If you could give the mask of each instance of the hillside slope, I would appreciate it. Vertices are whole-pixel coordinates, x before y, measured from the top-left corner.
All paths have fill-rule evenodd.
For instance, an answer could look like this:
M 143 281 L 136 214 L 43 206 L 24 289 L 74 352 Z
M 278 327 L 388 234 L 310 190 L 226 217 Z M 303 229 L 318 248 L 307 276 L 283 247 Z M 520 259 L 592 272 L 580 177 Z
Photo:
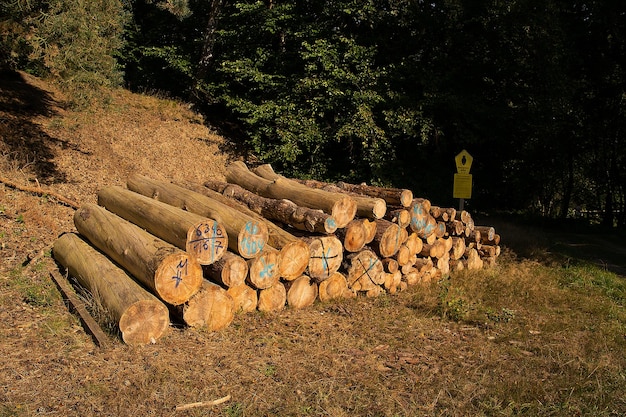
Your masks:
M 122 89 L 110 92 L 109 103 L 78 111 L 68 110 L 62 94 L 43 81 L 24 73 L 3 74 L 0 81 L 0 155 L 0 176 L 15 184 L 57 193 L 79 203 L 95 202 L 97 190 L 107 185 L 124 185 L 130 173 L 138 173 L 160 179 L 196 181 L 222 177 L 227 158 L 220 150 L 225 140 L 209 131 L 201 117 L 192 111 L 183 103 L 129 92 Z M 15 242 L 3 241 L 2 256 L 24 260 L 28 253 L 46 247 L 58 234 L 72 229 L 72 210 L 28 193 L 19 192 L 0 184 L 0 201 L 2 205 L 2 222 L 19 219 L 18 223 L 3 224 L 7 229 L 16 224 L 27 228 Z M 24 248 L 25 240 L 32 245 Z M 29 234 L 29 239 L 24 239 L 24 233 Z

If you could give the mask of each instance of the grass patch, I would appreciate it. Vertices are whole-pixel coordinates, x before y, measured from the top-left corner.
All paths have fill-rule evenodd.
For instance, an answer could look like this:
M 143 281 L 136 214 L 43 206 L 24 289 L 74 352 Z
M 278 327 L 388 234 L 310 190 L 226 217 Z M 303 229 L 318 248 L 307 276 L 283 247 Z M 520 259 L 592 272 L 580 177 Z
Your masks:
M 39 275 L 43 270 L 43 266 L 35 266 L 35 273 L 29 273 L 29 269 L 21 267 L 16 267 L 9 271 L 9 286 L 15 289 L 23 302 L 34 307 L 50 307 L 59 301 L 59 294 L 53 284 L 48 280 L 40 280 Z

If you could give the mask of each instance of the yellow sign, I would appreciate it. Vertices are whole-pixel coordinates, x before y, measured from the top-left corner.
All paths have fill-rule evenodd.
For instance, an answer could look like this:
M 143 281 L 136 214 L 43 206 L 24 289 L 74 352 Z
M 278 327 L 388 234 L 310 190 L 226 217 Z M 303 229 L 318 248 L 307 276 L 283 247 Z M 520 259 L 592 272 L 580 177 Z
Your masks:
M 455 160 L 458 174 L 469 174 L 470 169 L 473 161 L 473 157 L 465 150 L 462 150 L 455 158 Z
M 453 198 L 466 199 L 471 199 L 472 189 L 472 174 L 465 174 L 459 173 L 454 175 Z

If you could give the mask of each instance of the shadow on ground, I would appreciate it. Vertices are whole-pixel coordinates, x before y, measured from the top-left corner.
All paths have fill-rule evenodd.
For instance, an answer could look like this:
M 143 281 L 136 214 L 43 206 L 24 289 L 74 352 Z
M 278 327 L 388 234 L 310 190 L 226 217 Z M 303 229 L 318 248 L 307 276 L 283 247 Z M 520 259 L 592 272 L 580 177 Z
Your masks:
M 66 142 L 53 137 L 44 132 L 34 119 L 41 116 L 51 117 L 55 115 L 59 104 L 55 101 L 50 93 L 28 83 L 20 72 L 4 71 L 0 75 L 0 149 L 13 168 L 21 170 L 26 169 L 33 174 L 38 181 L 45 184 L 57 183 L 66 181 L 66 175 L 60 171 L 54 161 L 53 145 L 69 146 Z

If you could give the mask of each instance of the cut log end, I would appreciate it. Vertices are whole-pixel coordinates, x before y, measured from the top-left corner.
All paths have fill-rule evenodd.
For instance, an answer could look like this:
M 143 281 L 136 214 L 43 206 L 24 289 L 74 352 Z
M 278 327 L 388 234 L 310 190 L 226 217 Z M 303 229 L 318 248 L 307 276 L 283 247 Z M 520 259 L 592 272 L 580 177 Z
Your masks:
M 257 309 L 258 299 L 258 295 L 256 290 L 245 284 L 240 284 L 242 285 L 233 286 L 228 289 L 227 292 L 232 298 L 234 302 L 234 311 L 239 312 L 246 313 L 254 311 Z
M 228 246 L 228 237 L 225 228 L 216 221 L 208 219 L 193 226 L 188 232 L 186 244 L 186 251 L 201 265 L 209 265 L 220 259 L 226 251 Z
M 278 282 L 270 288 L 260 290 L 258 294 L 258 303 L 257 310 L 264 312 L 274 312 L 283 310 L 286 304 L 287 298 L 286 287 L 280 282 Z
M 248 283 L 257 289 L 265 289 L 275 285 L 280 280 L 280 270 L 279 266 L 280 260 L 280 252 L 273 248 L 268 247 L 255 258 L 248 261 L 249 266 Z
M 231 296 L 221 287 L 205 280 L 201 289 L 187 303 L 184 308 L 183 319 L 189 326 L 196 327 L 206 326 L 209 331 L 216 331 L 226 327 L 231 323 L 234 317 L 234 302 Z
M 154 281 L 157 294 L 163 301 L 173 305 L 179 305 L 184 303 L 190 299 L 201 287 L 203 280 L 203 272 L 201 266 L 186 253 L 180 252 L 171 254 L 164 259 L 156 270 Z
M 251 221 L 253 220 L 247 222 L 244 228 L 238 236 L 238 251 L 241 256 L 248 259 L 254 258 L 264 249 L 269 236 L 269 232 L 266 225 L 258 221 Z
M 303 241 L 298 239 L 285 245 L 280 251 L 278 260 L 279 266 L 279 276 L 288 281 L 294 280 L 302 275 L 306 269 L 308 265 L 310 257 L 310 250 L 308 245 Z
M 156 300 L 141 300 L 130 306 L 124 313 L 119 321 L 119 328 L 121 332 L 123 341 L 130 345 L 135 345 L 155 343 L 167 331 L 170 322 L 169 317 L 169 313 L 164 304 Z
M 357 209 L 357 205 L 355 200 L 347 196 L 340 199 L 333 204 L 331 215 L 335 219 L 337 227 L 340 228 L 345 227 L 350 221 L 354 219 Z
M 289 288 L 287 292 L 287 304 L 292 308 L 300 309 L 312 305 L 318 297 L 318 285 L 314 282 L 306 275 L 302 275 L 288 284 Z

